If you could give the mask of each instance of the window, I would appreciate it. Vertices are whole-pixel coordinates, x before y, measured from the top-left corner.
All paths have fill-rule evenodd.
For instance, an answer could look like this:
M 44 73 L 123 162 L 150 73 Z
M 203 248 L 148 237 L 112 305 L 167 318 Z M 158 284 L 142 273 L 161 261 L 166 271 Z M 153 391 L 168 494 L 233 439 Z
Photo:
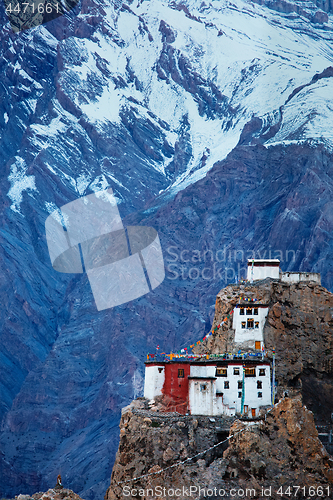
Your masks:
M 200 391 L 204 392 L 205 390 L 206 392 L 207 386 L 206 384 L 200 384 Z
M 246 315 L 252 315 L 252 308 L 247 308 L 246 311 Z
M 244 405 L 244 413 L 248 413 L 248 405 Z
M 258 392 L 258 398 L 262 398 L 262 392 Z
M 229 381 L 225 381 L 224 384 L 224 389 L 229 389 Z
M 238 398 L 241 398 L 242 396 L 242 392 L 238 392 Z
M 184 369 L 178 369 L 178 378 L 184 378 Z
M 235 375 L 239 375 L 240 371 L 239 372 L 239 368 L 234 368 L 233 373 Z
M 245 368 L 245 377 L 255 377 L 255 368 Z
M 227 369 L 225 368 L 217 368 L 216 371 L 216 376 L 228 377 L 227 376 Z
M 244 308 L 242 308 L 244 307 L 240 308 L 240 315 L 244 315 Z
M 257 381 L 257 389 L 262 389 L 262 381 Z
M 257 320 L 255 323 L 255 328 L 259 328 L 259 323 Z
M 162 373 L 163 370 L 164 369 L 159 367 L 158 370 L 159 373 Z
M 254 326 L 254 321 L 251 317 L 251 319 L 248 319 L 247 322 L 247 328 L 253 328 Z
M 221 397 L 223 400 L 223 393 L 219 392 L 217 392 L 216 395 L 216 397 Z
M 254 308 L 254 312 L 253 313 L 254 315 L 258 315 L 258 308 Z
M 255 341 L 255 348 L 256 350 L 260 350 L 261 348 L 261 342 L 259 341 Z
M 265 376 L 265 369 L 259 369 L 259 376 Z
M 245 322 L 241 322 L 241 326 L 243 330 L 244 329 L 246 328 L 246 322 L 244 321 Z
M 242 389 L 242 381 L 238 381 L 238 389 Z

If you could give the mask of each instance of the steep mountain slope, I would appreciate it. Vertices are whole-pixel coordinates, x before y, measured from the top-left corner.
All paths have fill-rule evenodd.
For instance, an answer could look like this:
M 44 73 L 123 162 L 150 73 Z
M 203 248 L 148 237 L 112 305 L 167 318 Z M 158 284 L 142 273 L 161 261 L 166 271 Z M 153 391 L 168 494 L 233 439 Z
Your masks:
M 85 0 L 72 12 L 41 27 L 13 35 L 2 10 L 0 113 L 1 181 L 1 363 L 1 494 L 5 496 L 48 489 L 60 470 L 66 485 L 88 500 L 102 495 L 106 490 L 117 446 L 120 409 L 142 390 L 143 361 L 146 353 L 158 344 L 167 350 L 184 346 L 207 331 L 212 321 L 215 296 L 222 284 L 242 274 L 247 251 L 282 251 L 282 268 L 321 270 L 325 287 L 332 288 L 331 239 L 332 170 L 329 92 L 332 60 L 332 20 L 330 14 L 319 23 L 309 17 L 282 13 L 245 2 L 168 2 L 110 3 Z M 52 210 L 82 195 L 107 186 L 113 187 L 124 223 L 136 222 L 153 226 L 159 231 L 166 262 L 167 280 L 151 294 L 112 310 L 97 313 L 86 276 L 62 275 L 52 270 L 45 241 L 44 221 Z M 193 250 L 201 253 L 202 262 L 187 261 Z M 214 262 L 203 261 L 203 250 L 211 250 Z M 297 122 L 294 118 L 301 102 L 303 113 Z M 213 268 L 219 250 L 221 262 Z

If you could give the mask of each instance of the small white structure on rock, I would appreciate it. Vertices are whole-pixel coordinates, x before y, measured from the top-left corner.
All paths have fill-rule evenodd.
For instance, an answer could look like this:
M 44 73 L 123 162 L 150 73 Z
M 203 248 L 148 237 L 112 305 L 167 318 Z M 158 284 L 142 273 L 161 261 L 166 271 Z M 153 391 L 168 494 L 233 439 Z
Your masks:
M 284 272 L 280 274 L 280 278 L 282 282 L 291 283 L 289 284 L 297 283 L 301 281 L 312 281 L 321 284 L 321 277 L 320 273 L 316 273 L 296 272 Z
M 247 280 L 251 282 L 258 280 L 263 280 L 267 278 L 279 279 L 283 282 L 290 283 L 297 283 L 301 281 L 313 281 L 321 285 L 321 277 L 320 273 L 306 272 L 282 272 L 279 267 L 281 262 L 277 259 L 248 259 Z
M 248 281 L 261 280 L 265 279 L 269 277 L 270 278 L 279 279 L 279 275 L 280 269 L 279 270 L 280 262 L 278 259 L 248 259 L 247 279 Z
M 233 311 L 233 323 L 232 327 L 235 331 L 235 343 L 246 343 L 247 347 L 252 349 L 261 350 L 264 340 L 263 333 L 265 321 L 269 310 L 268 305 L 262 304 L 255 302 L 249 302 L 248 304 L 240 303 L 236 305 Z

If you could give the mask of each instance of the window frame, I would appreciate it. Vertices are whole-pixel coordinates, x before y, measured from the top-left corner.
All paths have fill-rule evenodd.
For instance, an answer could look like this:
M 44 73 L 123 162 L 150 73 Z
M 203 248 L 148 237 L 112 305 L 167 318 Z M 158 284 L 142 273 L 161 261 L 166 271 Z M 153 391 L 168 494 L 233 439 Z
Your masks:
M 254 319 L 252 318 L 248 318 L 247 320 L 247 324 L 246 328 L 249 329 L 253 329 L 254 327 Z
M 252 368 L 247 368 L 243 369 L 245 370 L 244 376 L 247 377 L 255 377 L 256 375 L 256 371 L 255 367 L 250 367 Z

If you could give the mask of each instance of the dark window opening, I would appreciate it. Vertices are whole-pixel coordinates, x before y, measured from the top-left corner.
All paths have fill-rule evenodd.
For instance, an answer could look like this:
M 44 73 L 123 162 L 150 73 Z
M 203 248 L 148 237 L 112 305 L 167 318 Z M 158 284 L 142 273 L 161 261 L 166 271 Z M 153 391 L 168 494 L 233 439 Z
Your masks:
M 233 374 L 235 375 L 239 375 L 240 371 L 239 372 L 239 368 L 234 368 Z
M 224 383 L 224 387 L 225 389 L 229 389 L 229 381 L 225 381 Z
M 259 376 L 265 376 L 265 369 L 259 369 Z
M 244 315 L 244 308 L 240 308 L 240 315 Z
M 251 317 L 251 319 L 248 319 L 247 322 L 247 328 L 253 328 L 254 326 L 254 321 Z
M 206 392 L 207 386 L 206 384 L 200 384 L 200 391 L 204 392 L 205 390 Z
M 242 389 L 242 384 L 243 386 L 242 382 L 243 381 L 238 381 L 238 389 Z
M 252 315 L 252 308 L 247 308 L 246 311 L 246 315 Z
M 242 322 L 241 325 L 242 329 L 245 329 L 246 327 L 246 322 Z
M 158 368 L 158 372 L 161 373 L 162 373 L 163 369 L 164 368 Z
M 238 392 L 238 398 L 241 398 L 242 394 L 242 392 Z
M 216 371 L 216 376 L 228 377 L 227 376 L 227 369 L 225 368 L 217 368 Z
M 257 315 L 258 315 L 258 308 L 254 308 L 254 313 L 252 314 Z
M 255 368 L 245 368 L 245 377 L 255 377 Z
M 184 369 L 178 369 L 178 378 L 184 378 Z
M 256 321 L 255 324 L 255 328 L 259 328 L 259 322 Z
M 258 398 L 262 398 L 262 392 L 258 392 Z
M 262 381 L 257 381 L 257 389 L 262 389 Z

